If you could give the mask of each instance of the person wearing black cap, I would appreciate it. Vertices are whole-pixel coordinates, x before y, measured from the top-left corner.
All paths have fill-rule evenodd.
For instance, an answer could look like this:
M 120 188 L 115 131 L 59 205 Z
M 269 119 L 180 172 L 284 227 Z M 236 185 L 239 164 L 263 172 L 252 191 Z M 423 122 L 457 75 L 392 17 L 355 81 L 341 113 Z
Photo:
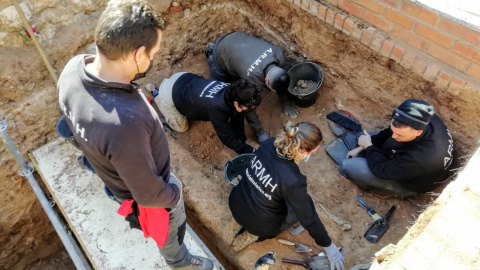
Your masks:
M 219 38 L 216 42 L 207 44 L 205 53 L 207 57 L 210 68 L 212 79 L 225 82 L 230 82 L 239 78 L 247 79 L 256 85 L 260 90 L 264 85 L 269 89 L 277 93 L 283 106 L 284 113 L 292 118 L 298 117 L 298 112 L 292 105 L 287 96 L 287 91 L 290 81 L 287 71 L 279 67 L 283 64 L 285 60 L 282 50 L 268 42 L 257 38 L 243 32 L 233 32 Z M 246 120 L 254 131 L 258 138 L 259 142 L 265 141 L 268 137 L 255 111 L 246 114 Z
M 349 152 L 346 159 L 340 165 L 339 172 L 361 188 L 369 190 L 373 189 L 389 191 L 405 196 L 409 196 L 432 191 L 448 178 L 448 170 L 453 160 L 453 140 L 449 131 L 439 117 L 435 115 L 433 106 L 425 101 L 414 99 L 408 99 L 393 111 L 390 127 L 381 131 L 376 135 L 370 136 L 365 130 L 358 140 L 358 147 Z

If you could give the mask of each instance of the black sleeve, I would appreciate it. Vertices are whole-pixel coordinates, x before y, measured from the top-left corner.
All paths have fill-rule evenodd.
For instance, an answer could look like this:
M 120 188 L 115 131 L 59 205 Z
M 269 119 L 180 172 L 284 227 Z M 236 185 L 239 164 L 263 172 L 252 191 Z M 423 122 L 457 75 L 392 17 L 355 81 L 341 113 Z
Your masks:
M 180 198 L 181 191 L 176 185 L 170 184 L 157 174 L 156 164 L 150 148 L 150 135 L 146 126 L 142 125 L 141 120 L 137 122 L 121 129 L 116 136 L 111 139 L 108 146 L 107 155 L 110 159 L 110 161 L 117 171 L 120 177 L 125 183 L 131 192 L 134 199 L 138 204 L 144 207 L 167 208 L 175 206 Z M 166 155 L 170 154 L 167 151 Z
M 305 181 L 304 181 L 288 189 L 284 195 L 287 203 L 290 206 L 302 225 L 309 233 L 315 241 L 317 245 L 324 247 L 330 246 L 332 242 L 323 224 L 320 220 L 317 213 L 313 202 L 310 196 L 307 192 L 307 185 Z
M 217 135 L 224 145 L 235 151 L 237 154 L 250 153 L 254 152 L 254 148 L 244 142 L 235 136 L 235 132 L 239 132 L 237 127 L 235 130 L 231 127 L 240 119 L 235 118 L 231 118 L 232 122 L 231 124 L 229 120 L 230 116 L 223 111 L 213 110 L 209 110 L 209 116 Z M 241 117 L 241 121 L 243 121 L 243 117 Z M 244 128 L 242 131 L 244 135 Z
M 410 180 L 426 174 L 428 173 L 426 169 L 422 166 L 421 162 L 419 162 L 410 155 L 406 153 L 399 153 L 395 155 L 391 160 L 383 154 L 382 150 L 374 146 L 369 146 L 366 150 L 366 157 L 368 165 L 373 174 L 377 177 L 382 179 L 391 180 L 396 180 L 400 181 L 405 180 Z
M 378 133 L 378 134 L 371 136 L 371 140 L 373 145 L 378 148 L 383 148 L 384 143 L 391 137 L 393 133 L 390 128 L 386 128 Z

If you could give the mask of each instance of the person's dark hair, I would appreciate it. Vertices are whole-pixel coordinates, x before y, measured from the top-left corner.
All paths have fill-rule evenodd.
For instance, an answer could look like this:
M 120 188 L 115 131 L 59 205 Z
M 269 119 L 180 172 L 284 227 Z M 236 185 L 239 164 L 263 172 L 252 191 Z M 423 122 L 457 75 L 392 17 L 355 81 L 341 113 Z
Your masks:
M 240 79 L 233 82 L 228 86 L 226 87 L 225 94 L 225 99 L 228 104 L 233 107 L 233 102 L 237 101 L 239 106 L 244 106 L 250 109 L 252 109 L 260 104 L 261 98 L 260 92 L 256 86 L 248 81 L 244 79 Z
M 153 49 L 158 39 L 158 35 L 157 30 L 165 30 L 164 20 L 148 3 L 143 0 L 110 0 L 105 10 L 100 17 L 95 32 L 95 42 L 100 53 L 110 60 L 116 60 L 124 58 L 128 53 L 133 51 L 144 45 L 148 54 Z
M 283 127 L 282 131 L 277 137 L 274 143 L 278 155 L 283 158 L 290 160 L 294 160 L 295 164 L 299 162 L 305 158 L 301 153 L 302 150 L 309 152 L 313 150 L 319 146 L 323 138 L 320 129 L 316 126 L 310 123 L 306 122 L 302 122 L 295 125 L 294 123 L 287 121 Z
M 268 71 L 267 76 L 269 83 L 270 88 L 276 91 L 277 94 L 282 95 L 286 93 L 287 93 L 289 84 L 290 84 L 290 78 L 286 70 L 283 69 L 278 67 L 273 67 Z
M 393 121 L 392 120 L 392 125 L 397 128 L 401 128 L 410 127 L 410 126 L 398 120 L 394 119 L 392 119 Z

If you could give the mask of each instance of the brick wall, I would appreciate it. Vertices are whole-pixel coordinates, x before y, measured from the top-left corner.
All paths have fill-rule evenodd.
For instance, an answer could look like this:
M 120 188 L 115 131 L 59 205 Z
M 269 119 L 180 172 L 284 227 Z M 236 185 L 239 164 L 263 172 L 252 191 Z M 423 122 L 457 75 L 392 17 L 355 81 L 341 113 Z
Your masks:
M 287 0 L 309 13 L 362 43 L 380 54 L 393 60 L 404 67 L 454 94 L 458 94 L 463 88 L 480 89 L 480 33 L 466 26 L 453 21 L 446 15 L 424 7 L 408 0 Z

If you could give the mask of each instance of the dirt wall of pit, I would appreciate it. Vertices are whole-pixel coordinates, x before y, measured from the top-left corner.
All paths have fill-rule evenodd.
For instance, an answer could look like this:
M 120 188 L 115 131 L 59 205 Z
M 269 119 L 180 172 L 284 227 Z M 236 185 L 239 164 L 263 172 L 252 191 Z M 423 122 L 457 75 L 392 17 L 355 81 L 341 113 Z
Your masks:
M 324 67 L 326 76 L 323 90 L 339 94 L 332 96 L 332 109 L 342 107 L 354 113 L 366 128 L 381 128 L 388 119 L 393 108 L 406 98 L 422 98 L 434 104 L 437 112 L 450 129 L 455 140 L 458 156 L 466 155 L 475 148 L 480 130 L 480 123 L 478 119 L 480 95 L 473 81 L 464 84 L 461 91 L 449 91 L 455 77 L 462 78 L 468 74 L 455 72 L 447 85 L 430 81 L 424 77 L 428 62 L 420 75 L 394 58 L 391 53 L 386 57 L 380 50 L 388 39 L 384 39 L 380 49 L 372 50 L 373 38 L 365 45 L 361 38 L 372 31 L 369 27 L 360 27 L 360 23 L 351 24 L 361 31 L 360 38 L 343 30 L 349 18 L 344 18 L 342 28 L 335 28 L 334 21 L 320 19 L 317 14 L 310 13 L 311 5 L 324 6 L 338 14 L 338 6 L 330 2 L 269 0 L 265 1 L 222 1 L 184 0 L 179 2 L 183 9 L 191 9 L 190 18 L 184 18 L 183 11 L 176 13 L 167 12 L 172 1 L 149 1 L 158 9 L 164 11 L 168 25 L 156 69 L 144 81 L 160 82 L 163 78 L 182 68 L 181 59 L 202 55 L 205 44 L 231 31 L 242 30 L 262 37 L 283 49 L 287 58 L 287 66 L 306 59 L 320 64 Z M 27 152 L 42 145 L 56 136 L 54 126 L 60 114 L 56 108 L 57 98 L 55 87 L 44 64 L 31 41 L 26 41 L 20 33 L 22 24 L 10 1 L 2 0 L 0 4 L 0 57 L 2 64 L 0 71 L 0 116 L 9 122 L 8 133 L 26 160 Z M 0 267 L 8 269 L 20 269 L 31 268 L 35 265 L 54 264 L 72 266 L 61 259 L 67 257 L 54 230 L 26 180 L 17 174 L 18 167 L 2 143 L 0 147 L 0 194 L 3 202 L 0 208 L 0 246 L 4 247 L 0 255 Z M 106 1 L 49 0 L 19 2 L 29 22 L 39 31 L 41 44 L 50 62 L 59 74 L 68 60 L 77 53 L 92 52 L 93 35 L 96 22 Z M 205 216 L 211 209 L 198 203 L 201 197 L 208 195 L 187 188 L 187 198 L 200 220 L 206 220 Z M 226 159 L 234 154 L 228 153 L 213 160 L 213 166 L 207 167 L 199 165 L 198 171 L 218 170 Z M 215 224 L 206 222 L 208 229 L 215 230 Z M 237 260 L 240 266 L 246 264 L 243 260 Z M 229 210 L 219 206 L 219 211 Z M 189 150 L 197 142 L 192 141 Z M 434 78 L 439 78 L 440 70 Z M 200 159 L 193 153 L 194 159 Z

